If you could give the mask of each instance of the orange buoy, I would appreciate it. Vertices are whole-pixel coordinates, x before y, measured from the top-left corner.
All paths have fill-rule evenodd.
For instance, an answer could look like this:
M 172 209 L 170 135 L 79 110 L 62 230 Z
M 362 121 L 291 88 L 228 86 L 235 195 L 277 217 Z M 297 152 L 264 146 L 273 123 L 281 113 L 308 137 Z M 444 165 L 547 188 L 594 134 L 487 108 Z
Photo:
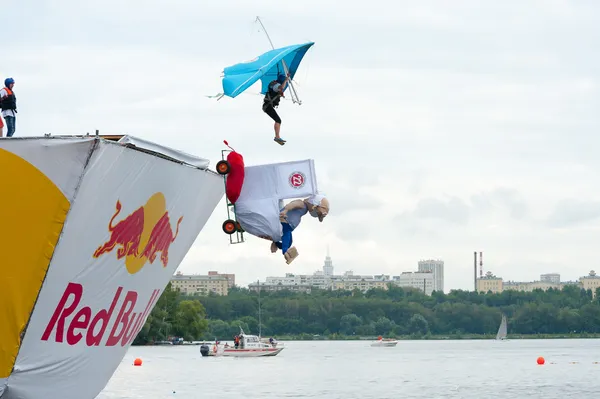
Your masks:
M 142 360 L 140 358 L 136 358 L 134 361 L 134 366 L 141 366 L 142 364 Z
M 545 361 L 544 357 L 541 357 L 541 356 L 537 358 L 537 363 L 538 365 L 542 365 L 546 362 Z

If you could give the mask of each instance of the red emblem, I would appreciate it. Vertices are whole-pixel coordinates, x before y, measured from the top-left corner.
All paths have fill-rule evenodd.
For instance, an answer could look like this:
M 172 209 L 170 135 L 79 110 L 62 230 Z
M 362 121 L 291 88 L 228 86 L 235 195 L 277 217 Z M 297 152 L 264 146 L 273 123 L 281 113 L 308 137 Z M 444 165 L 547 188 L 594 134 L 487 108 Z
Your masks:
M 305 184 L 306 179 L 304 174 L 301 172 L 297 171 L 292 173 L 291 173 L 289 177 L 289 183 L 291 187 L 297 189 L 303 187 Z

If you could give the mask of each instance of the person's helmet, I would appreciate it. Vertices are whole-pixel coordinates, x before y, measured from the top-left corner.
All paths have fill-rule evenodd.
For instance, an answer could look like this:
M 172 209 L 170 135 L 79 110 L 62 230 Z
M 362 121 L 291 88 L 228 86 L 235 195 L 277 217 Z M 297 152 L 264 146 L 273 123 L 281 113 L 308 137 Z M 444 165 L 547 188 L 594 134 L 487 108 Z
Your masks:
M 280 73 L 279 75 L 278 73 L 277 79 L 278 83 L 283 84 L 285 80 L 285 75 Z
M 9 85 L 14 83 L 14 79 L 12 78 L 6 78 L 4 84 L 5 82 L 5 86 L 8 87 Z
M 323 222 L 323 219 L 328 215 L 330 207 L 329 202 L 325 196 L 321 194 L 311 196 L 306 200 L 315 207 L 308 213 L 313 217 L 318 218 L 320 222 Z M 316 206 L 320 208 L 318 212 Z

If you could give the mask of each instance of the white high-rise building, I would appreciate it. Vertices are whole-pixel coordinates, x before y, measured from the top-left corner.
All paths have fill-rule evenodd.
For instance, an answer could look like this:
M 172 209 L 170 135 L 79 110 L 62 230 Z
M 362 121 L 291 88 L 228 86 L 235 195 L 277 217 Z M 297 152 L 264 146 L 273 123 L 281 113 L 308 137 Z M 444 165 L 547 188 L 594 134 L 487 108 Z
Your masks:
M 443 292 L 444 288 L 444 262 L 441 260 L 422 260 L 418 262 L 418 271 L 422 273 L 423 272 L 429 272 L 433 273 L 433 290 Z
M 434 282 L 434 276 L 433 272 L 428 271 L 426 272 L 402 272 L 400 276 L 393 276 L 393 282 L 397 285 L 401 287 L 410 287 L 419 289 L 423 291 L 427 295 L 431 295 L 433 290 Z
M 333 276 L 333 266 L 331 256 L 330 258 L 329 247 L 327 251 L 327 257 L 326 255 L 325 262 L 323 268 L 323 272 L 325 276 Z
M 546 274 L 542 274 L 540 277 L 540 281 L 545 282 L 547 282 L 555 284 L 560 284 L 560 274 L 558 273 L 550 273 Z

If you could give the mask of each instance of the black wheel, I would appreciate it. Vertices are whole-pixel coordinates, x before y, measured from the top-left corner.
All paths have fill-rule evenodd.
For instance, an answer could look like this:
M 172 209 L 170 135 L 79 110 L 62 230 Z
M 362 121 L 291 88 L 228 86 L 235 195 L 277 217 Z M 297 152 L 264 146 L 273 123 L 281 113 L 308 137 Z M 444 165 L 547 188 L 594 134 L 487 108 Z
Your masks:
M 236 232 L 237 227 L 235 222 L 233 220 L 229 219 L 224 222 L 223 223 L 222 228 L 225 233 L 230 235 Z
M 216 170 L 218 174 L 224 175 L 228 174 L 230 171 L 230 167 L 229 163 L 225 160 L 220 160 L 216 165 Z
M 246 231 L 244 230 L 239 222 L 235 222 L 237 232 L 243 233 L 244 232 Z

